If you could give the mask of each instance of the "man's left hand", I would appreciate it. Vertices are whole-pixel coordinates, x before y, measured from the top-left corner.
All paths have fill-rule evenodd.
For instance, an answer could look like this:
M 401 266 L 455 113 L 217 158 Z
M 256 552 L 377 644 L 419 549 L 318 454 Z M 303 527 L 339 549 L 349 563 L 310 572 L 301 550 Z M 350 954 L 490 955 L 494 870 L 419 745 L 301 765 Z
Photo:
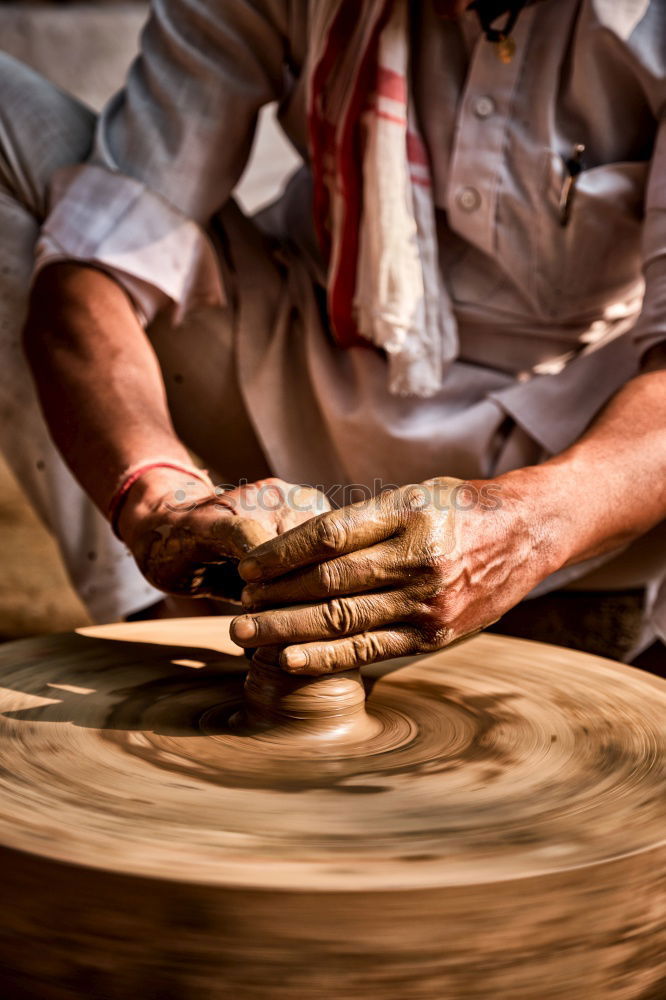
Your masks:
M 243 647 L 282 646 L 281 666 L 292 673 L 319 674 L 348 670 L 373 661 L 437 650 L 474 633 L 500 618 L 559 563 L 546 541 L 548 533 L 534 512 L 536 504 L 500 481 L 470 482 L 442 478 L 381 493 L 376 498 L 323 514 L 257 547 L 238 566 L 246 585 L 242 602 L 253 612 L 234 619 L 231 636 Z

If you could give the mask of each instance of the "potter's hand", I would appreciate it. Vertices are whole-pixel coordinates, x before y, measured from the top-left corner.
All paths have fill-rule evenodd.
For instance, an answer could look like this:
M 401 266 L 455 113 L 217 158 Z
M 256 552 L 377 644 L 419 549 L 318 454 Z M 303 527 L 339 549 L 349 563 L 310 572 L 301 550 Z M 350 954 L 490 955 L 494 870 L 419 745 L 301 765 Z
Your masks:
M 454 479 L 439 479 L 386 492 L 373 499 L 324 514 L 258 547 L 238 568 L 247 583 L 242 603 L 254 612 L 233 620 L 232 636 L 241 646 L 286 646 L 280 660 L 282 668 L 297 673 L 316 674 L 350 669 L 360 664 L 439 649 L 489 625 L 526 595 L 548 571 L 539 555 L 541 532 L 520 495 L 494 482 L 464 484 Z
M 140 480 L 132 490 L 119 518 L 119 531 L 145 577 L 156 587 L 166 593 L 182 596 L 238 600 L 243 585 L 237 571 L 238 561 L 256 546 L 329 509 L 327 499 L 316 490 L 287 483 L 278 479 L 266 479 L 215 495 L 200 483 L 189 483 L 187 492 L 182 487 L 182 476 L 158 468 Z

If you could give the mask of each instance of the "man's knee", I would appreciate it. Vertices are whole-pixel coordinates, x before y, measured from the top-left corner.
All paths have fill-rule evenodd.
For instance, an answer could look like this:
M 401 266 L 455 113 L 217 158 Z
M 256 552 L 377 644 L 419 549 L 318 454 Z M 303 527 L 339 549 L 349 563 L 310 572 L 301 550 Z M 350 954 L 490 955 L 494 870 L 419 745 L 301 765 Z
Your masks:
M 37 218 L 42 220 L 47 210 L 47 189 L 52 175 L 59 167 L 80 162 L 86 158 L 92 145 L 96 117 L 94 113 L 74 98 L 64 93 L 29 67 L 0 51 L 0 190 L 17 200 Z

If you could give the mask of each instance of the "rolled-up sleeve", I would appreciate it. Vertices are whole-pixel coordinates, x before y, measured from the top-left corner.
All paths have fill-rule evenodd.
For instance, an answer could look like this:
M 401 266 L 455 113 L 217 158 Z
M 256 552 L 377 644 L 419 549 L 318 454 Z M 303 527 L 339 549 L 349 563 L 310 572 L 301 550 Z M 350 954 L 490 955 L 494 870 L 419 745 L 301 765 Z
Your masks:
M 196 304 L 223 302 L 217 259 L 205 231 L 206 224 L 228 199 L 249 157 L 259 108 L 281 96 L 284 77 L 284 56 L 289 27 L 289 0 L 154 0 L 141 42 L 141 53 L 131 68 L 125 88 L 112 99 L 100 115 L 91 156 L 86 164 L 64 168 L 52 178 L 50 209 L 38 243 L 36 270 L 59 258 L 91 263 L 113 274 L 133 300 L 144 322 L 149 322 L 161 304 L 170 299 L 181 313 Z
M 645 283 L 645 293 L 642 310 L 632 335 L 635 344 L 643 357 L 655 346 L 666 343 L 666 118 L 663 118 L 659 129 L 652 160 L 646 196 L 643 236 L 643 252 Z

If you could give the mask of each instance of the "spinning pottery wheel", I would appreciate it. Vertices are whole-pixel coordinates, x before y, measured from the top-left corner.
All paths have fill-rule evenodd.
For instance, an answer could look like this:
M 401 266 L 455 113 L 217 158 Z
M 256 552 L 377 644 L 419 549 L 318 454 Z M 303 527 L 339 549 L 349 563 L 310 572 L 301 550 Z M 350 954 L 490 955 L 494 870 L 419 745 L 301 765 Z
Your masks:
M 1 995 L 10 999 L 265 1000 L 381 998 L 385 1000 L 664 1000 L 666 993 L 666 683 L 599 658 L 486 634 L 446 652 L 364 669 L 365 686 L 354 673 L 317 680 L 287 677 L 269 664 L 253 664 L 243 690 L 247 662 L 228 638 L 228 619 L 195 619 L 97 628 L 5 646 L 0 652 L 0 851 L 3 893 L 0 923 Z

